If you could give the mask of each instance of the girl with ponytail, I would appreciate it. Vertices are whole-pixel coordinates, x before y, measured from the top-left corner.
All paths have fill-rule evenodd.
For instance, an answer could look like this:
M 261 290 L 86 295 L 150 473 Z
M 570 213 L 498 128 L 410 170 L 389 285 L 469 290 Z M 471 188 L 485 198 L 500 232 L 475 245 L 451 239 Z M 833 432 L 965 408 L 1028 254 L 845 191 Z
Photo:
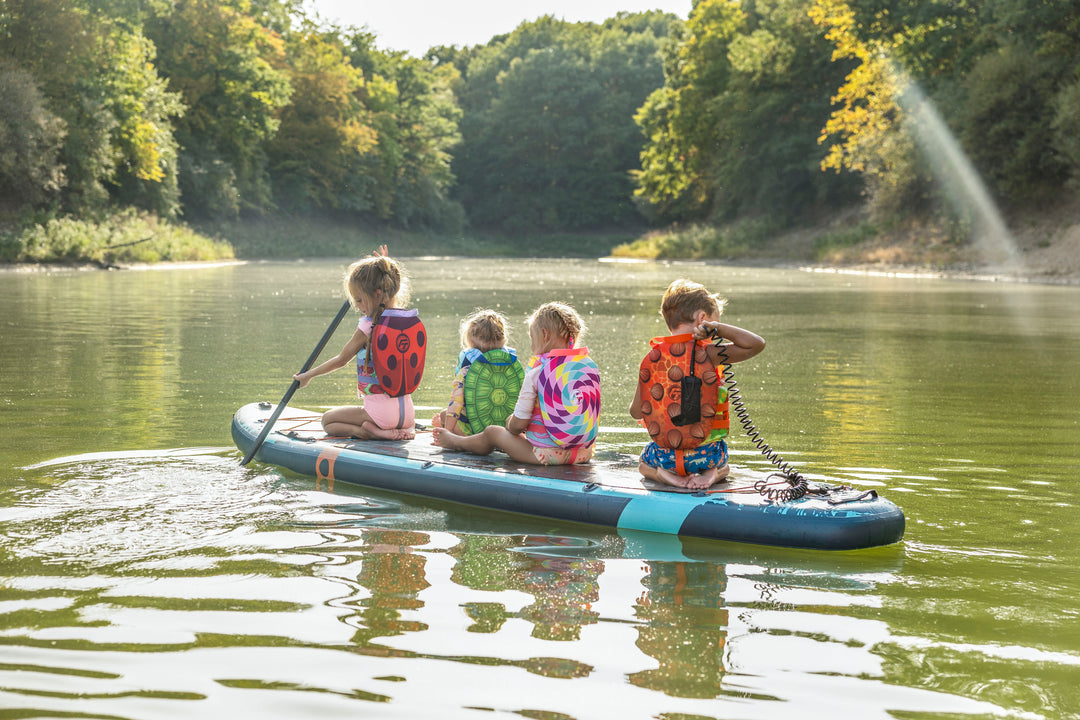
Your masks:
M 356 331 L 337 355 L 311 370 L 293 376 L 302 388 L 313 378 L 342 368 L 355 358 L 358 372 L 358 396 L 365 401 L 362 406 L 337 406 L 323 414 L 322 425 L 328 435 L 366 439 L 409 439 L 413 437 L 415 417 L 411 396 L 422 375 L 427 336 L 414 310 L 409 311 L 401 309 L 408 301 L 408 280 L 399 264 L 388 256 L 387 248 L 384 244 L 371 257 L 352 263 L 345 273 L 344 288 L 352 304 L 361 314 Z

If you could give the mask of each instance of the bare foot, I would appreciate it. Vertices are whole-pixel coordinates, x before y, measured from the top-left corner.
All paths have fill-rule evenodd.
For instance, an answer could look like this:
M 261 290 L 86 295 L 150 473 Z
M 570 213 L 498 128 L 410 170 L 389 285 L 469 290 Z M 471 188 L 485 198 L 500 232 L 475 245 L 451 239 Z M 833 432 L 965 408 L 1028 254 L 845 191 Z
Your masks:
M 459 449 L 458 442 L 461 437 L 443 428 L 433 428 L 433 444 L 445 448 L 455 450 Z
M 689 477 L 681 476 L 671 471 L 657 467 L 656 472 L 656 479 L 664 484 L 674 487 L 686 488 Z
M 706 489 L 716 484 L 724 482 L 730 471 L 729 465 L 725 465 L 719 468 L 711 468 L 702 473 L 689 476 L 686 487 L 694 490 Z
M 446 411 L 442 411 L 432 417 L 431 422 L 433 428 L 440 428 L 444 427 L 443 417 Z
M 372 438 L 376 438 L 390 440 L 412 440 L 415 436 L 415 431 L 410 428 L 383 429 L 370 422 L 365 422 L 362 427 L 364 433 Z
M 692 474 L 687 477 L 687 482 L 686 486 L 688 489 L 699 490 L 706 489 L 717 482 L 717 473 L 716 468 L 711 468 L 702 473 L 696 474 Z

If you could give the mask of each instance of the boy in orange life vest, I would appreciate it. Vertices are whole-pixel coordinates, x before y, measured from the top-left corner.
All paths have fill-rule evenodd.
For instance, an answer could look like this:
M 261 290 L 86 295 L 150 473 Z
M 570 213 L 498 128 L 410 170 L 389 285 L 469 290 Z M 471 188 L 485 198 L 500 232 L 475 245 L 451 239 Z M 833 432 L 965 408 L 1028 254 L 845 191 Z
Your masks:
M 765 340 L 754 333 L 719 321 L 726 301 L 696 282 L 680 279 L 670 284 L 663 297 L 661 311 L 671 335 L 651 339 L 649 353 L 641 362 L 638 387 L 629 413 L 646 428 L 653 440 L 642 453 L 638 469 L 646 479 L 677 487 L 703 489 L 722 481 L 729 474 L 727 446 L 724 439 L 728 430 L 728 408 L 722 374 L 723 367 L 720 350 L 705 340 L 712 331 L 722 337 L 728 362 L 735 363 L 754 357 L 765 348 Z M 685 401 L 684 394 L 700 398 L 699 403 Z

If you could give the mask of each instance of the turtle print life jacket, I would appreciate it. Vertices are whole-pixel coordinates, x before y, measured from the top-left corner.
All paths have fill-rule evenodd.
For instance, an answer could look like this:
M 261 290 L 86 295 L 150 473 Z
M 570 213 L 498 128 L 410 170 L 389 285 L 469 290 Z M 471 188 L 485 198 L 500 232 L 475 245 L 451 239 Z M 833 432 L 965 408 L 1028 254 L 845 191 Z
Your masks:
M 459 357 L 459 368 L 468 368 L 463 381 L 464 412 L 457 422 L 466 434 L 478 433 L 490 425 L 503 425 L 512 413 L 523 382 L 524 372 L 517 358 L 514 348 L 504 347 L 482 352 L 474 347 L 462 352 Z

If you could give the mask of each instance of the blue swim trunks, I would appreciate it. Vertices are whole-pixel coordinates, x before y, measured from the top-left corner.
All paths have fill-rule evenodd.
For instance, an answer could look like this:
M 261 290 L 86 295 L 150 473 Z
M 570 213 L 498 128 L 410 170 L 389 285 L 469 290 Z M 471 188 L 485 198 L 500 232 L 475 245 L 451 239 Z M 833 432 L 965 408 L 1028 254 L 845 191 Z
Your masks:
M 699 474 L 709 469 L 722 467 L 728 463 L 728 451 L 724 439 L 709 443 L 705 443 L 692 450 L 684 451 L 683 457 L 686 474 Z M 660 447 L 654 442 L 650 442 L 643 451 L 640 460 L 651 467 L 677 472 L 677 464 L 675 450 Z

